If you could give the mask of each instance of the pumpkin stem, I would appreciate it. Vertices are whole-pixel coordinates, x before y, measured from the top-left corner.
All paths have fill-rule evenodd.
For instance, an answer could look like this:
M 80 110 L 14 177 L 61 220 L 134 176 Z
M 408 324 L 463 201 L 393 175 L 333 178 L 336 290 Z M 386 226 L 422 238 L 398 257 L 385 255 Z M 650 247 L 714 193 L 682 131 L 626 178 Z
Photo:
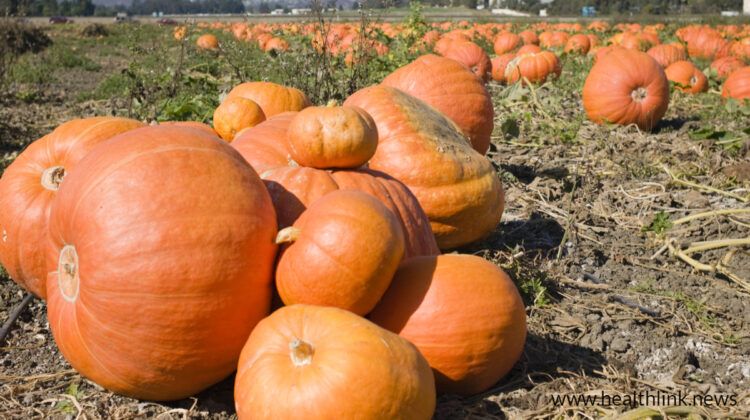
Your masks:
M 280 230 L 277 235 L 275 241 L 276 244 L 289 243 L 296 241 L 302 231 L 294 226 L 290 226 Z
M 58 286 L 64 299 L 70 302 L 75 302 L 78 296 L 79 290 L 78 256 L 74 245 L 66 245 L 61 249 L 58 264 Z
M 42 173 L 41 178 L 41 183 L 43 187 L 49 190 L 53 191 L 57 191 L 61 182 L 66 174 L 64 167 L 60 166 L 56 166 L 45 169 Z
M 289 345 L 290 353 L 290 357 L 294 365 L 298 367 L 307 365 L 311 364 L 314 351 L 314 347 L 309 343 L 305 341 L 295 338 Z
M 326 107 L 337 107 L 338 105 L 338 101 L 334 99 L 332 99 L 327 102 Z
M 631 96 L 634 101 L 637 102 L 642 102 L 647 96 L 647 91 L 644 87 L 639 87 L 631 92 Z

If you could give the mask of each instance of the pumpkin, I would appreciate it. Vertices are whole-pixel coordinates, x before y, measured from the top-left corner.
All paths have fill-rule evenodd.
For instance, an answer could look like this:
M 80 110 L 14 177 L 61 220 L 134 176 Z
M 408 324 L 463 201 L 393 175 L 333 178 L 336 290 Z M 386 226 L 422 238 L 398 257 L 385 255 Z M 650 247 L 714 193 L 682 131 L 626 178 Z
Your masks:
M 377 147 L 378 135 L 374 121 L 364 110 L 354 107 L 338 107 L 333 103 L 325 107 L 308 107 L 297 114 L 292 120 L 288 128 L 287 135 L 291 156 L 299 165 L 316 168 L 354 168 L 364 165 L 374 154 Z
M 234 392 L 235 406 L 239 419 L 290 419 L 303 417 L 310 420 L 345 419 L 373 420 L 378 419 L 431 420 L 436 404 L 435 386 L 432 371 L 424 358 L 411 343 L 363 318 L 342 309 L 307 305 L 294 305 L 281 308 L 259 323 L 247 340 L 238 363 Z
M 489 80 L 491 72 L 491 62 L 489 57 L 481 47 L 470 41 L 462 41 L 459 40 L 446 43 L 444 48 L 440 50 L 436 49 L 442 56 L 459 62 L 469 69 L 478 77 L 485 82 Z
M 526 335 L 526 316 L 523 302 L 512 280 L 500 269 L 493 264 L 479 257 L 470 255 L 448 254 L 439 256 L 421 257 L 405 261 L 395 275 L 389 288 L 369 317 L 372 321 L 414 343 L 433 368 L 438 392 L 471 395 L 487 390 L 505 376 L 519 359 L 524 347 Z
M 561 67 L 559 59 L 554 53 L 547 51 L 516 56 L 506 67 L 505 73 L 505 77 L 508 84 L 516 83 L 518 81 L 534 83 L 543 83 L 550 77 L 555 78 L 559 76 L 561 72 Z
M 276 222 L 272 203 L 259 177 L 232 147 L 198 130 L 181 127 L 155 126 L 129 131 L 93 149 L 66 177 L 50 210 L 47 266 L 48 315 L 50 327 L 61 353 L 83 376 L 116 393 L 147 400 L 173 400 L 190 396 L 228 376 L 235 368 L 243 344 L 256 323 L 266 315 L 270 306 L 272 273 L 276 250 Z
M 713 60 L 717 54 L 727 43 L 727 42 L 719 33 L 712 29 L 709 28 L 699 29 L 696 35 L 688 39 L 687 44 L 687 49 L 688 55 L 692 58 L 707 60 Z
M 303 92 L 297 89 L 276 84 L 269 82 L 246 82 L 236 86 L 228 93 L 228 97 L 237 96 L 243 97 L 251 100 L 257 103 L 261 108 L 266 118 L 285 112 L 300 111 L 311 104 Z
M 273 37 L 266 42 L 263 47 L 264 52 L 274 52 L 278 53 L 287 51 L 289 49 L 289 45 L 287 41 L 281 38 Z
M 583 90 L 583 104 L 589 119 L 599 124 L 610 123 L 623 125 L 636 124 L 641 130 L 650 130 L 656 125 L 666 112 L 669 101 L 669 84 L 663 69 L 656 61 L 647 54 L 639 51 L 624 49 L 615 49 L 597 60 L 586 79 Z
M 719 58 L 713 61 L 710 66 L 711 69 L 716 75 L 720 80 L 724 80 L 733 72 L 745 66 L 744 62 L 738 58 L 731 56 L 727 56 L 725 57 Z
M 288 165 L 292 162 L 287 140 L 287 131 L 290 124 L 298 112 L 286 112 L 272 117 L 254 127 L 241 131 L 231 144 L 247 161 L 254 168 L 259 175 L 267 171 L 274 168 Z
M 667 68 L 670 65 L 678 61 L 686 60 L 687 58 L 685 51 L 671 44 L 661 44 L 648 49 L 647 54 L 654 58 L 663 68 Z
M 363 316 L 373 309 L 384 293 L 404 255 L 404 236 L 398 218 L 377 199 L 363 192 L 338 190 L 325 195 L 312 203 L 292 226 L 281 230 L 277 236 L 277 244 L 286 244 L 278 261 L 276 272 L 276 287 L 281 298 L 286 305 L 299 303 L 338 307 Z
M 586 55 L 591 47 L 591 42 L 588 36 L 581 34 L 576 34 L 569 38 L 565 45 L 564 49 L 565 53 L 576 54 Z
M 536 33 L 530 30 L 525 30 L 521 32 L 520 31 L 519 35 L 522 39 L 524 44 L 527 45 L 538 45 L 539 43 L 539 38 Z
M 750 99 L 750 66 L 746 66 L 731 73 L 723 84 L 722 95 L 725 98 L 733 98 L 741 101 Z
M 369 167 L 392 176 L 405 184 L 414 194 L 430 220 L 433 232 L 441 249 L 450 249 L 470 243 L 483 237 L 492 231 L 500 220 L 504 205 L 503 189 L 490 162 L 474 150 L 458 128 L 442 114 L 418 99 L 399 90 L 384 86 L 373 86 L 358 91 L 346 100 L 345 105 L 359 106 L 369 113 L 376 123 L 379 135 L 378 149 L 369 163 Z
M 538 44 L 543 48 L 548 49 L 563 48 L 569 39 L 569 36 L 566 32 L 557 31 L 553 32 L 544 32 L 541 34 L 539 36 L 540 43 Z
M 196 46 L 201 49 L 208 50 L 216 50 L 219 48 L 219 44 L 218 40 L 215 35 L 209 34 L 204 34 L 197 38 L 196 42 Z
M 674 83 L 676 88 L 684 92 L 693 94 L 708 91 L 708 81 L 706 76 L 694 65 L 689 61 L 679 61 L 672 64 L 665 69 L 665 74 L 668 80 Z
M 137 120 L 111 117 L 94 117 L 74 120 L 62 124 L 49 134 L 32 143 L 7 167 L 0 181 L 0 261 L 15 282 L 38 297 L 45 299 L 47 271 L 44 246 L 50 206 L 68 172 L 95 146 L 120 133 L 145 125 Z
M 524 43 L 521 37 L 511 32 L 505 32 L 498 35 L 495 39 L 493 47 L 494 52 L 498 55 L 502 55 L 513 51 L 520 47 Z
M 471 142 L 473 148 L 481 154 L 485 154 L 488 149 L 494 125 L 494 112 L 491 97 L 485 86 L 477 78 L 458 63 L 452 60 L 434 55 L 424 55 L 388 75 L 380 84 L 396 88 L 418 98 L 439 111 L 456 123 Z
M 251 100 L 240 96 L 230 96 L 225 99 L 214 112 L 213 117 L 214 130 L 225 140 L 230 142 L 234 139 L 236 134 L 242 130 L 257 125 L 265 120 L 265 114 L 258 104 Z
M 503 84 L 506 80 L 505 75 L 505 71 L 508 64 L 516 57 L 516 53 L 507 53 L 492 59 L 492 79 Z

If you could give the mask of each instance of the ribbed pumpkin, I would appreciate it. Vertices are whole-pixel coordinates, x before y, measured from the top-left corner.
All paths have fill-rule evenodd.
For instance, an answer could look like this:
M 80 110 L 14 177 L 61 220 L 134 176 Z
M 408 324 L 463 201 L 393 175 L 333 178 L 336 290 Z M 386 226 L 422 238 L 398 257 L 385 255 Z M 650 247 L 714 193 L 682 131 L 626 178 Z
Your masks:
M 674 83 L 676 88 L 684 92 L 693 94 L 708 91 L 708 81 L 706 76 L 690 61 L 679 61 L 672 64 L 664 70 L 668 80 Z
M 238 364 L 234 392 L 235 406 L 239 419 L 266 419 L 271 420 L 304 418 L 310 420 L 349 419 L 374 420 L 378 419 L 427 420 L 432 418 L 436 402 L 434 379 L 430 368 L 425 359 L 411 343 L 363 318 L 342 309 L 307 305 L 295 305 L 281 308 L 259 323 L 247 340 Z
M 538 44 L 543 48 L 550 49 L 563 48 L 569 39 L 569 36 L 566 32 L 557 31 L 553 32 L 544 32 L 541 34 L 539 36 L 540 43 Z
M 506 80 L 505 75 L 505 71 L 508 64 L 516 57 L 516 53 L 507 53 L 492 59 L 492 79 L 503 84 Z
M 50 268 L 47 284 L 49 325 L 62 355 L 83 375 L 113 392 L 147 400 L 173 400 L 190 396 L 228 376 L 235 368 L 242 346 L 256 323 L 269 313 L 272 273 L 276 250 L 276 221 L 271 201 L 259 177 L 229 145 L 191 128 L 155 126 L 129 131 L 95 148 L 66 176 L 50 211 L 47 263 Z
M 687 55 L 684 50 L 670 44 L 661 44 L 648 49 L 647 54 L 654 58 L 663 68 L 667 68 L 670 65 L 678 61 L 687 60 Z
M 325 107 L 308 107 L 297 114 L 291 121 L 287 134 L 290 150 L 290 154 L 294 161 L 303 166 L 323 169 L 328 168 L 354 168 L 364 165 L 373 155 L 377 147 L 378 134 L 374 121 L 364 110 L 354 107 L 338 107 L 333 103 Z
M 583 92 L 583 104 L 589 118 L 596 123 L 611 123 L 623 125 L 636 124 L 641 130 L 650 130 L 656 125 L 666 112 L 669 102 L 669 84 L 663 69 L 656 61 L 647 54 L 638 51 L 625 49 L 614 49 L 606 55 L 598 59 L 592 68 L 585 82 Z
M 536 33 L 530 30 L 525 30 L 521 32 L 520 31 L 519 35 L 522 39 L 524 44 L 527 45 L 538 45 L 539 43 L 539 38 Z
M 719 58 L 713 61 L 710 66 L 711 69 L 716 75 L 720 80 L 724 80 L 733 72 L 745 66 L 743 61 L 736 57 L 730 56 Z
M 262 122 L 266 119 L 263 111 L 258 104 L 251 100 L 240 96 L 227 97 L 214 112 L 213 117 L 214 130 L 225 140 L 229 142 L 233 141 L 237 133 L 244 129 L 252 127 Z
M 369 167 L 392 176 L 405 184 L 414 194 L 429 218 L 440 249 L 455 248 L 478 240 L 492 231 L 500 220 L 504 204 L 503 189 L 490 162 L 474 150 L 456 126 L 442 114 L 418 99 L 399 90 L 383 86 L 374 86 L 360 90 L 346 100 L 345 105 L 360 106 L 372 116 L 377 126 L 379 135 L 379 145 L 375 156 L 370 160 Z
M 583 55 L 587 54 L 591 46 L 591 42 L 588 36 L 581 34 L 576 34 L 569 38 L 565 45 L 564 50 L 566 53 L 573 54 L 579 54 Z
M 489 57 L 481 47 L 473 42 L 456 40 L 444 44 L 444 47 L 440 49 L 435 48 L 437 52 L 444 57 L 452 59 L 462 64 L 474 73 L 478 77 L 485 82 L 490 79 L 491 71 L 491 62 Z
M 692 37 L 687 40 L 687 50 L 689 57 L 694 58 L 708 60 L 713 60 L 719 51 L 724 47 L 727 42 L 719 33 L 712 29 L 708 28 L 702 28 Z
M 500 55 L 512 52 L 520 47 L 523 43 L 522 38 L 518 35 L 511 32 L 504 32 L 496 36 L 493 48 L 495 54 Z
M 547 51 L 537 53 L 518 55 L 506 66 L 505 75 L 506 81 L 510 84 L 518 82 L 543 83 L 549 78 L 555 78 L 559 76 L 561 72 L 561 66 L 560 61 L 554 53 Z
M 298 112 L 286 112 L 270 118 L 255 127 L 242 131 L 231 144 L 249 162 L 259 175 L 271 169 L 282 166 L 288 166 L 292 162 L 288 145 L 287 129 Z
M 518 49 L 518 50 L 515 55 L 517 56 L 525 54 L 536 53 L 543 51 L 538 45 L 531 44 L 527 44 Z
M 269 82 L 247 82 L 236 86 L 228 93 L 228 97 L 235 96 L 243 97 L 251 100 L 257 103 L 261 108 L 266 118 L 285 112 L 300 111 L 311 104 L 303 92 L 295 88 L 284 86 Z
M 526 335 L 526 316 L 523 302 L 512 280 L 501 270 L 491 263 L 477 256 L 452 254 L 433 257 L 421 257 L 404 262 L 397 272 L 388 290 L 369 317 L 373 322 L 400 335 L 416 345 L 433 368 L 438 392 L 471 395 L 484 391 L 494 385 L 510 371 L 522 354 Z
M 140 121 L 111 117 L 94 117 L 73 120 L 60 125 L 54 131 L 29 145 L 4 172 L 0 184 L 0 261 L 14 281 L 38 297 L 45 298 L 47 271 L 44 246 L 50 205 L 68 172 L 95 146 L 123 132 L 144 126 Z
M 208 50 L 216 50 L 219 48 L 219 44 L 218 40 L 215 35 L 209 34 L 205 34 L 196 39 L 196 46 L 201 49 Z
M 494 126 L 494 112 L 491 97 L 483 84 L 462 66 L 453 60 L 433 55 L 424 55 L 393 72 L 382 81 L 382 85 L 396 88 L 418 98 L 439 111 L 455 122 L 469 138 L 474 149 L 484 155 L 489 147 L 491 134 Z
M 750 99 L 750 66 L 747 66 L 733 72 L 729 76 L 723 85 L 722 92 L 722 96 L 725 98 L 731 98 L 739 100 L 746 100 Z
M 404 235 L 397 216 L 375 198 L 363 192 L 338 190 L 325 195 L 315 201 L 297 220 L 293 226 L 280 230 L 277 239 L 277 244 L 285 244 L 277 265 L 276 274 L 276 287 L 283 302 L 288 305 L 299 303 L 338 307 L 363 316 L 373 309 L 388 287 L 394 274 L 404 255 Z

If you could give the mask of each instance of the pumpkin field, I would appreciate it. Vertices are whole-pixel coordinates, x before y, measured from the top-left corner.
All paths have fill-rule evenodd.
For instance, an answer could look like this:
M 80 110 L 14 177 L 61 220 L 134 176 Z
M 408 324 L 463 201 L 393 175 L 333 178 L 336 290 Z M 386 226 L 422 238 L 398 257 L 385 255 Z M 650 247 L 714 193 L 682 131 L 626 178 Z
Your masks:
M 481 419 L 672 419 L 750 418 L 750 23 L 747 19 L 587 20 L 428 19 L 417 5 L 402 19 L 366 10 L 345 20 L 320 11 L 297 20 L 183 19 L 168 25 L 153 22 L 45 24 L 0 18 L 0 313 L 0 418 Z

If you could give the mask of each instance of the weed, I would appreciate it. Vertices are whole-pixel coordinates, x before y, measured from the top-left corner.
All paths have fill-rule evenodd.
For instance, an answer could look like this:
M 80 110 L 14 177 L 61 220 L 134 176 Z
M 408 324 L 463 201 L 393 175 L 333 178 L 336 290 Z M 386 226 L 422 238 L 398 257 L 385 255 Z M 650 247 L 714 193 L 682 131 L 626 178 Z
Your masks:
M 662 234 L 672 227 L 672 223 L 669 219 L 669 215 L 663 211 L 658 211 L 655 215 L 652 221 L 649 225 L 643 227 L 642 230 L 644 232 L 655 232 L 658 236 Z

